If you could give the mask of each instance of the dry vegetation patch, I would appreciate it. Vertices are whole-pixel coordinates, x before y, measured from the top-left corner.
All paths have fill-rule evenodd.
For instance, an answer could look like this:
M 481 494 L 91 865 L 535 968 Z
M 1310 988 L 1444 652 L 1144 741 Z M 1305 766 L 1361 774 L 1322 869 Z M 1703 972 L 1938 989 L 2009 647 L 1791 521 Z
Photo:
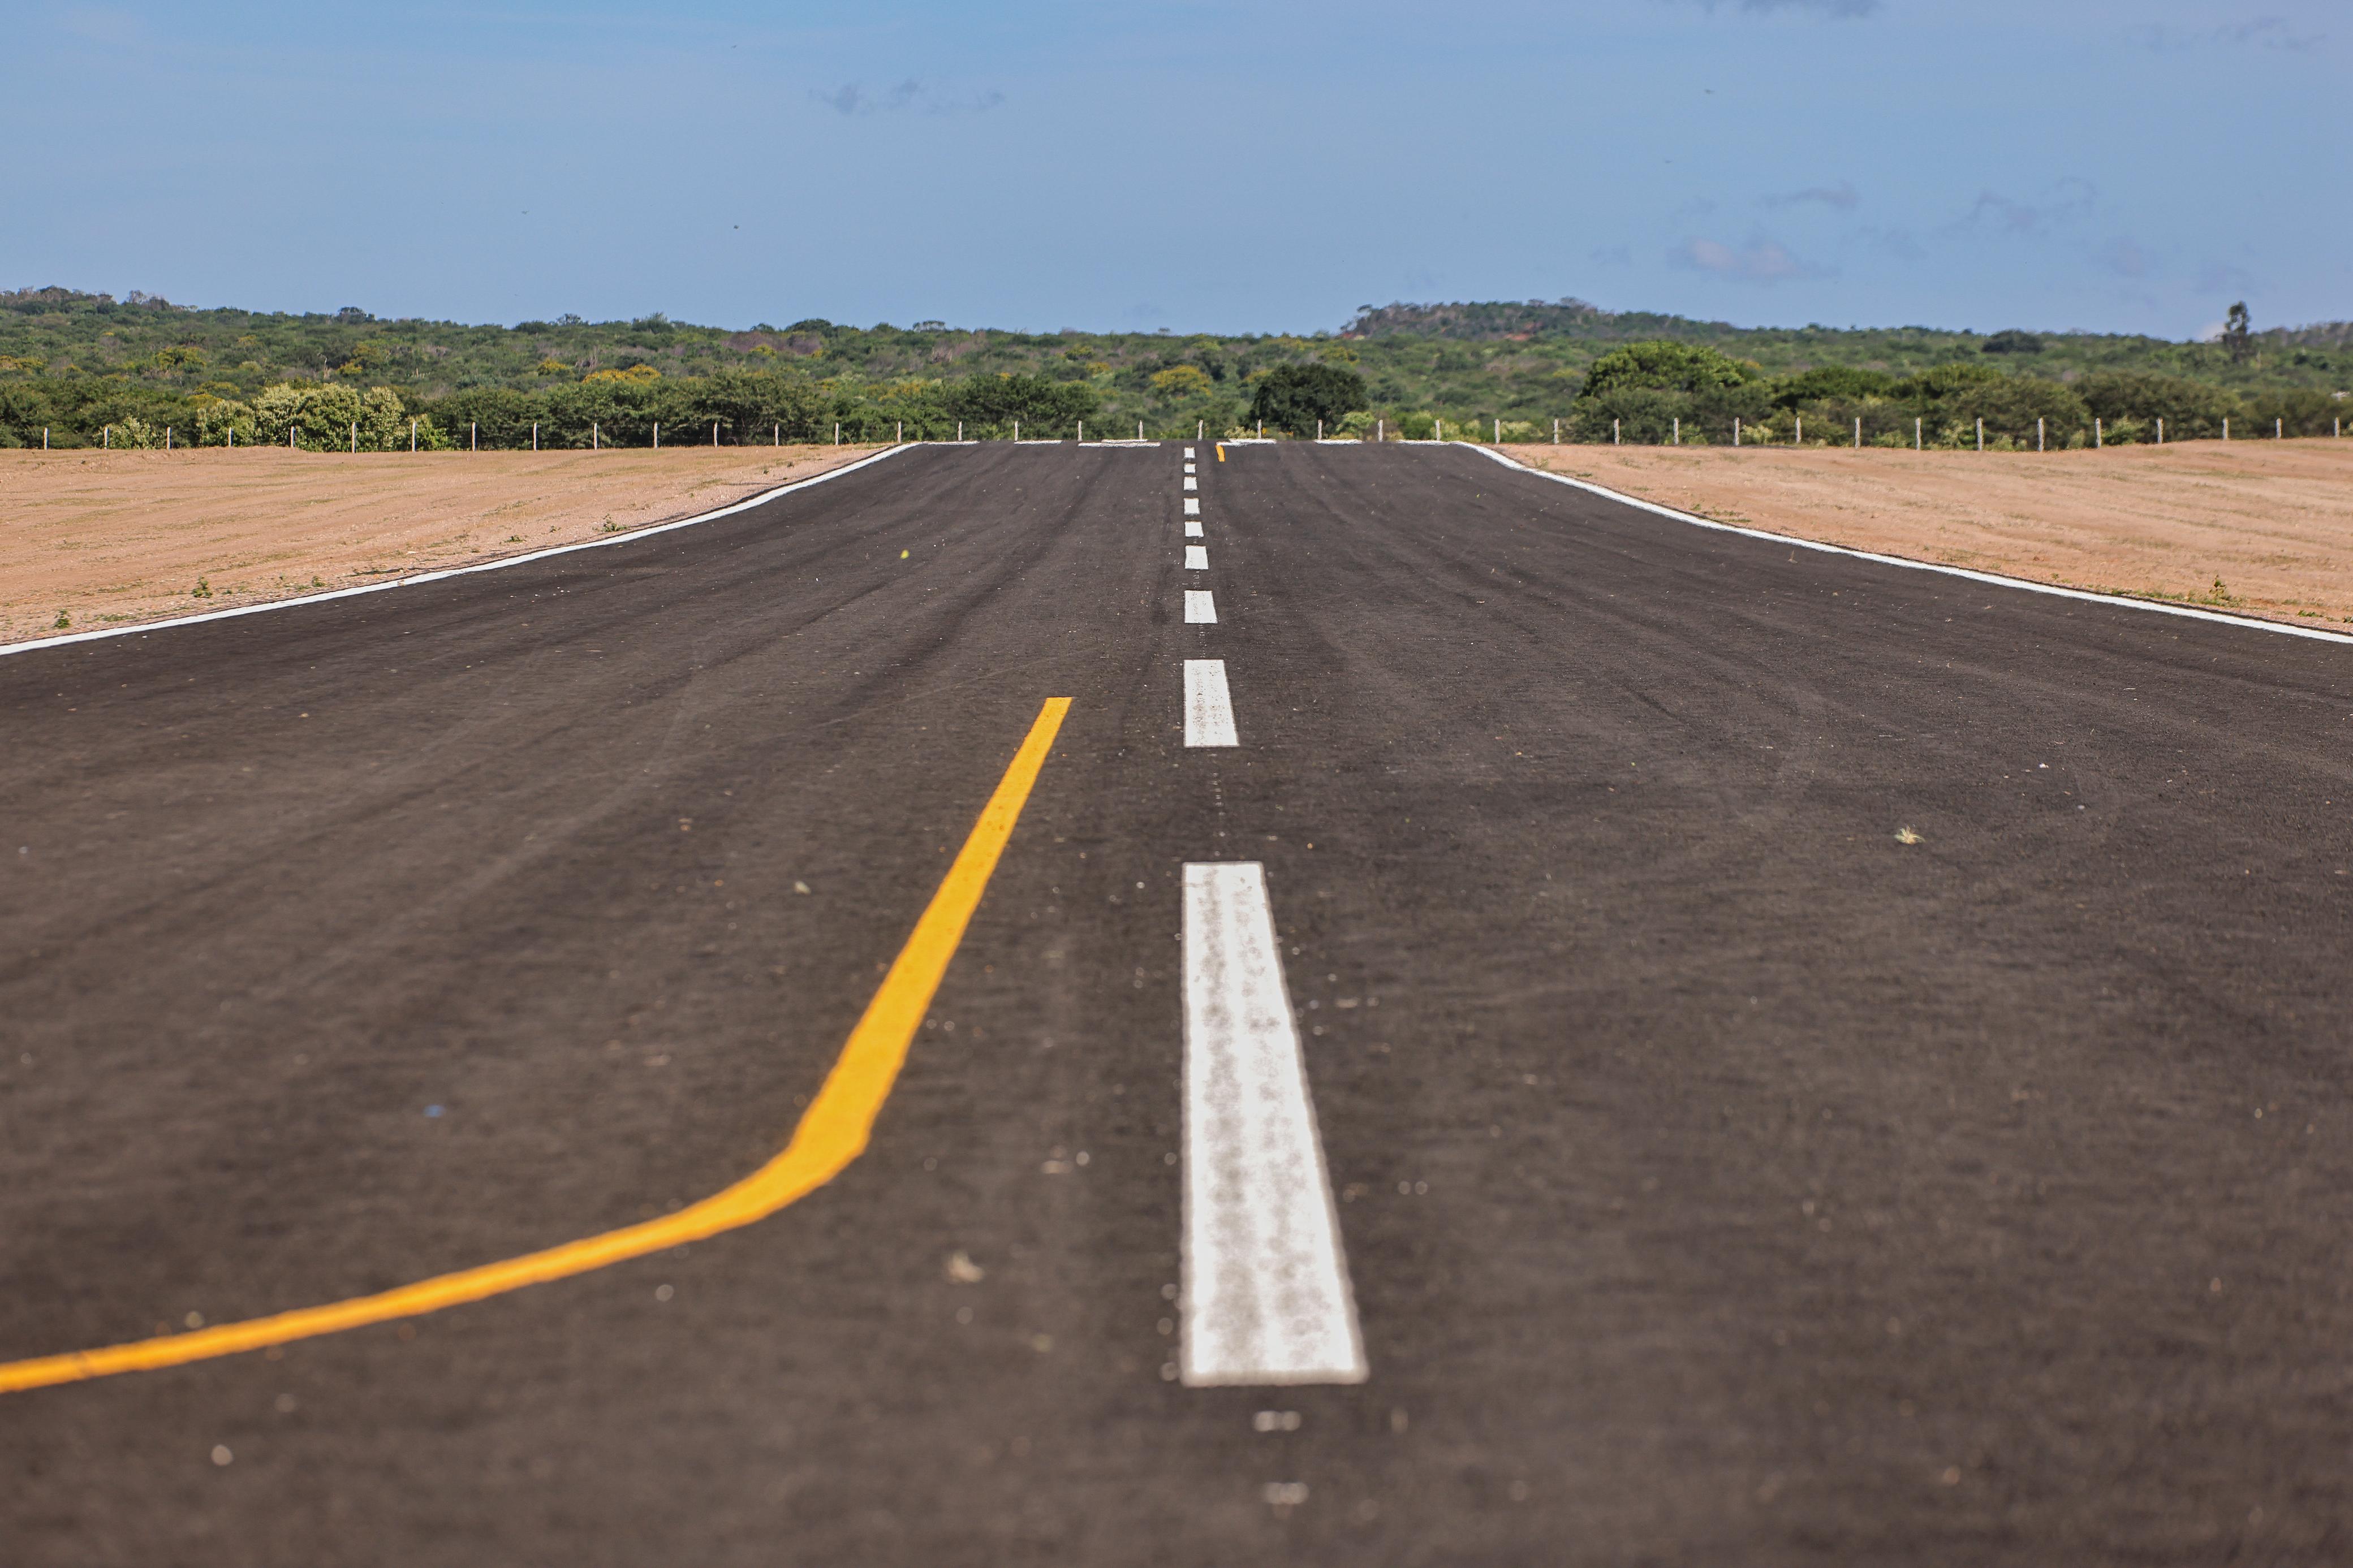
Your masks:
M 50 635 L 63 616 L 72 630 L 87 630 L 348 586 L 598 537 L 709 509 L 853 460 L 876 447 L 828 446 L 491 453 L 317 455 L 274 448 L 164 451 L 0 451 L 0 642 Z
M 2186 603 L 2280 620 L 2353 623 L 2353 441 L 2291 441 L 2200 442 L 2041 454 L 1833 448 L 1527 446 L 1504 448 L 1519 460 L 1704 516 L 1792 536 L 2102 592 Z

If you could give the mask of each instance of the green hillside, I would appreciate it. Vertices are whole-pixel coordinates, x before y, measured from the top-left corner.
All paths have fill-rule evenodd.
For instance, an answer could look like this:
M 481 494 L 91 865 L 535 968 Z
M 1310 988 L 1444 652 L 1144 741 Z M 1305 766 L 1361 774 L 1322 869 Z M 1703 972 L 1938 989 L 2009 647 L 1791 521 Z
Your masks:
M 793 439 L 928 437 L 1069 434 L 1084 419 L 1093 434 L 1224 432 L 1250 426 L 1257 381 L 1278 365 L 1325 363 L 1362 376 L 1361 411 L 1347 426 L 1486 433 L 1549 434 L 1554 418 L 1592 439 L 1640 411 L 1640 438 L 1664 437 L 1687 408 L 1686 439 L 1725 438 L 1730 417 L 1786 437 L 1807 416 L 1810 438 L 1834 420 L 1891 441 L 1922 417 L 1949 438 L 1961 404 L 2038 410 L 2046 423 L 2101 417 L 2099 398 L 2068 391 L 2132 384 L 2134 429 L 2176 408 L 2168 432 L 2192 436 L 2227 417 L 2327 434 L 2353 380 L 2353 323 L 2256 332 L 2235 347 L 2122 335 L 1956 332 L 1936 329 L 1745 328 L 1642 312 L 1608 312 L 1577 301 L 1367 307 L 1342 330 L 1303 337 L 1011 332 L 924 322 L 858 328 L 813 320 L 739 331 L 669 321 L 531 321 L 510 327 L 375 318 L 355 308 L 323 316 L 184 308 L 135 292 L 127 300 L 53 288 L 0 292 L 0 447 L 162 441 L 282 440 L 296 426 L 305 446 L 340 445 L 405 446 L 414 418 L 423 445 L 527 446 L 535 423 L 543 445 L 646 444 L 659 420 L 669 441 Z M 1586 386 L 1596 360 L 1627 344 L 1660 341 L 1708 349 L 1744 367 L 1725 388 L 1619 386 L 1616 414 Z M 2029 411 L 1995 432 L 2023 441 L 2036 415 Z M 1833 366 L 1865 374 L 1824 382 Z

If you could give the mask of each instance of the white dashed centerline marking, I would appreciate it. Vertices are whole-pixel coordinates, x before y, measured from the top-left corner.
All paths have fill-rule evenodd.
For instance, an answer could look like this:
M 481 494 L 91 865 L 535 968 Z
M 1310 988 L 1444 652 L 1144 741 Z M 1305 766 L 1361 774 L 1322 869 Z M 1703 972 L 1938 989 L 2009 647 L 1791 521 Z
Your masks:
M 1183 458 L 1188 461 L 1194 459 L 1196 455 L 1195 448 L 1191 447 L 1185 447 L 1183 450 Z
M 1200 507 L 1198 498 L 1184 498 L 1184 513 L 1188 516 L 1196 516 L 1199 515 Z
M 1185 536 L 1188 538 L 1200 538 L 1204 536 L 1203 524 L 1197 519 L 1187 519 L 1184 523 Z
M 1185 590 L 1184 620 L 1186 624 L 1213 625 L 1219 624 L 1212 592 L 1205 590 Z
M 1181 482 L 1182 489 L 1189 491 L 1198 489 L 1198 479 L 1190 475 L 1183 479 Z
M 1223 661 L 1219 659 L 1188 659 L 1184 661 L 1185 743 L 1187 747 L 1233 747 L 1239 744 Z
M 1262 867 L 1255 863 L 1193 863 L 1185 868 L 1184 928 L 1186 1097 L 1181 1377 L 1187 1386 L 1360 1383 L 1367 1371 L 1295 1021 L 1286 994 Z
M 1184 547 L 1184 567 L 1187 570 L 1208 570 L 1208 553 L 1205 545 L 1188 545 Z

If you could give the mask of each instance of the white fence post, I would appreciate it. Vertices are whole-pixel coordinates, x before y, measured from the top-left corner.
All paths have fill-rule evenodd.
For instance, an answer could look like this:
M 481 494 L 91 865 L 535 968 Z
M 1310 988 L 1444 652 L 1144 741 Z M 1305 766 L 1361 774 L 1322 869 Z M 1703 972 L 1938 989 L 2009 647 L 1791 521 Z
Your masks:
M 601 450 L 601 434 L 599 422 L 592 422 L 592 451 Z
M 1672 424 L 1672 440 L 1673 445 L 1680 446 L 1680 416 L 1674 416 Z
M 654 450 L 659 450 L 659 425 L 658 419 L 652 423 L 652 447 Z
M 1620 418 L 1613 417 L 1613 445 L 1622 444 Z
M 532 451 L 536 452 L 539 448 L 539 422 L 533 422 L 532 428 Z
M 2038 416 L 2037 424 L 2038 433 L 2038 452 L 2047 450 L 2045 436 L 2045 422 L 2043 416 Z
M 2230 420 L 2226 416 L 2221 421 L 2221 439 L 2227 442 L 2231 438 L 2230 432 Z
M 2095 449 L 2104 449 L 2104 423 L 2101 418 L 2095 417 L 2094 427 Z
M 1854 419 L 1853 447 L 1859 450 L 1861 443 L 1861 418 L 1857 416 Z
M 1500 418 L 1496 417 L 1493 422 L 1493 439 L 1496 444 L 1500 444 Z
M 1984 449 L 1983 422 L 1980 416 L 1976 421 L 1976 441 L 1977 450 L 1981 453 Z
M 1560 445 L 1560 421 L 1556 416 L 1553 421 L 1553 433 L 1552 445 Z
M 412 419 L 411 442 L 411 450 L 414 454 L 417 448 L 417 419 Z
M 1795 433 L 1793 437 L 1793 446 L 1802 446 L 1802 415 L 1794 416 L 1795 423 Z
M 1733 444 L 1736 448 L 1741 443 L 1741 423 L 1736 416 L 1732 423 Z
M 478 451 L 478 422 L 470 422 L 470 452 Z
M 719 432 L 720 426 L 719 422 L 714 420 L 712 426 L 712 445 L 715 449 L 720 446 Z
M 1924 442 L 1922 419 L 1915 416 L 1915 451 L 1922 449 Z
M 2165 433 L 2163 417 L 2159 416 L 2156 421 L 2157 445 L 2163 445 Z
M 349 448 L 352 454 L 356 455 L 356 421 L 351 423 L 349 435 L 350 440 Z

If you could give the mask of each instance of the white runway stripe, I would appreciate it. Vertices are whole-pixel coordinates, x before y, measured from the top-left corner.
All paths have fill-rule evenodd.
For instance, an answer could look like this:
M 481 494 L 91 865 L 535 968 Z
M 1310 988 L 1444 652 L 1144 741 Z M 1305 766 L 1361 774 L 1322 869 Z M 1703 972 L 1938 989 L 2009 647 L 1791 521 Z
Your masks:
M 1195 448 L 1191 447 L 1183 447 L 1184 459 L 1190 460 L 1195 458 Z
M 1203 524 L 1197 519 L 1187 519 L 1184 524 L 1185 536 L 1188 538 L 1200 538 L 1204 536 Z
M 1195 463 L 1188 461 L 1183 465 L 1183 473 L 1187 474 L 1194 474 L 1198 470 Z
M 1278 942 L 1260 864 L 1196 864 L 1185 868 L 1184 926 L 1186 1095 L 1181 1375 L 1187 1386 L 1362 1383 L 1367 1371 L 1297 1031 L 1283 982 Z
M 1208 553 L 1204 545 L 1188 545 L 1185 548 L 1184 565 L 1186 570 L 1207 570 L 1208 566 Z
M 1181 485 L 1183 489 L 1189 491 L 1198 489 L 1198 479 L 1189 476 L 1182 479 Z
M 1219 624 L 1212 592 L 1205 590 L 1185 590 L 1184 621 L 1187 624 Z
M 1188 747 L 1231 747 L 1239 744 L 1223 661 L 1217 659 L 1188 659 L 1184 662 L 1185 744 Z
M 1184 498 L 1184 511 L 1187 516 L 1198 516 L 1200 510 L 1199 500 L 1196 498 Z

